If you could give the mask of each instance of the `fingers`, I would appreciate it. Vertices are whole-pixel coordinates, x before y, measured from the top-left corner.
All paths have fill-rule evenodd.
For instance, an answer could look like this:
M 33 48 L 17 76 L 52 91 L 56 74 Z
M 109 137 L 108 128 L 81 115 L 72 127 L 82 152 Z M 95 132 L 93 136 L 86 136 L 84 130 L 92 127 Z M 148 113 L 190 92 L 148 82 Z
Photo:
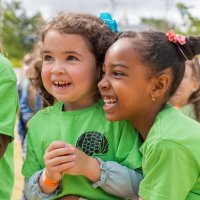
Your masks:
M 75 164 L 75 158 L 76 156 L 74 154 L 75 148 L 71 145 L 61 141 L 58 141 L 51 143 L 48 147 L 45 153 L 44 158 L 45 165 L 46 171 L 48 175 L 50 178 L 60 180 L 62 177 L 62 171 L 65 170 L 66 170 L 74 166 Z
M 51 173 L 57 172 L 58 171 L 63 174 L 64 172 L 65 171 L 69 169 L 70 169 L 70 168 L 75 166 L 75 162 L 74 161 L 70 161 L 70 162 L 63 163 L 56 166 L 51 167 Z
M 76 157 L 75 155 L 67 155 L 63 156 L 55 157 L 56 158 L 46 160 L 46 166 L 51 166 L 51 167 L 55 166 L 55 167 L 62 164 L 70 162 L 74 162 Z
M 64 142 L 56 141 L 58 142 L 53 142 L 53 143 L 49 145 L 44 156 L 45 165 L 48 166 L 56 166 L 63 163 L 70 162 L 74 161 L 75 157 L 75 155 L 73 155 L 75 151 L 75 148 L 73 146 L 68 144 Z
M 56 157 L 64 155 L 73 154 L 75 150 L 73 146 L 62 141 L 57 141 L 52 143 L 48 146 L 48 147 L 45 153 L 44 158 L 45 159 L 52 159 Z
M 59 148 L 55 149 L 54 149 L 51 151 L 46 151 L 45 156 L 45 158 L 52 159 L 56 157 L 58 157 L 66 155 L 70 155 L 74 153 L 74 149 L 73 147 L 66 146 L 64 147 Z
M 49 152 L 56 149 L 68 147 L 72 147 L 73 146 L 62 141 L 55 141 L 51 143 L 48 147 L 46 151 L 47 152 Z

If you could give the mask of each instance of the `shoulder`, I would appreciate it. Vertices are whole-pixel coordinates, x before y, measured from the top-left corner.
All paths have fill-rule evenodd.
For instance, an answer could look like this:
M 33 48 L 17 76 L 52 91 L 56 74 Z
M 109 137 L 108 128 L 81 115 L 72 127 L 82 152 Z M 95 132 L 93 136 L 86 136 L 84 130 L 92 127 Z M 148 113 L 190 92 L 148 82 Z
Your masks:
M 187 139 L 191 139 L 196 137 L 200 139 L 200 133 L 199 135 L 200 129 L 200 123 L 199 123 L 185 115 L 181 111 L 171 107 L 166 107 L 168 108 L 163 109 L 158 115 L 149 133 L 147 138 L 157 138 L 171 140 L 177 142 L 185 142 L 183 141 Z
M 159 140 L 155 141 L 155 143 L 150 146 L 151 152 L 154 152 L 154 150 L 156 154 L 156 152 L 163 153 L 167 153 L 165 154 L 171 153 L 175 151 L 176 151 L 177 153 L 178 149 L 187 150 L 182 145 L 176 142 L 170 140 L 164 139 L 157 139 Z
M 194 157 L 191 153 L 185 146 L 170 140 L 162 139 L 160 139 L 155 142 L 156 143 L 151 143 L 151 145 L 147 146 L 143 146 L 142 151 L 142 155 L 145 162 L 144 170 L 145 170 L 151 166 L 158 165 L 158 163 L 161 165 L 165 165 L 165 166 L 172 162 L 177 163 L 183 163 L 184 161 L 188 163 L 188 162 L 193 163 L 197 166 L 196 158 L 195 160 Z
M 62 107 L 63 104 L 60 102 L 56 103 L 55 105 L 47 107 L 37 112 L 30 120 L 30 127 L 36 123 L 51 123 L 51 121 L 56 120 L 58 117 L 59 112 L 61 111 Z
M 13 67 L 10 61 L 4 56 L 0 53 L 0 76 L 1 74 L 0 78 L 0 82 L 13 81 L 17 82 L 16 81 L 16 75 L 14 71 Z
M 163 142 L 166 143 L 168 140 L 167 144 L 171 141 L 174 146 L 177 145 L 183 146 L 188 149 L 191 149 L 191 146 L 196 146 L 196 143 L 200 143 L 200 123 L 199 123 L 192 119 L 184 115 L 181 111 L 174 108 L 168 107 L 159 113 L 151 129 L 148 134 L 143 146 L 149 147 L 153 147 Z M 162 148 L 162 145 L 160 145 L 160 148 Z
M 4 55 L 0 53 L 0 60 L 1 68 L 12 68 L 12 64 L 11 63 Z
M 150 199 L 185 199 L 187 195 L 186 191 L 190 191 L 193 186 L 199 175 L 199 165 L 189 151 L 183 146 L 175 142 L 167 140 L 161 139 L 156 142 L 156 143 L 151 145 L 151 146 L 143 155 L 143 166 L 142 166 L 144 174 L 144 178 L 140 185 L 140 195 L 144 198 L 153 197 Z M 171 188 L 176 188 L 173 193 L 169 193 Z M 185 182 L 187 184 L 181 184 Z M 154 186 L 157 185 L 157 187 Z

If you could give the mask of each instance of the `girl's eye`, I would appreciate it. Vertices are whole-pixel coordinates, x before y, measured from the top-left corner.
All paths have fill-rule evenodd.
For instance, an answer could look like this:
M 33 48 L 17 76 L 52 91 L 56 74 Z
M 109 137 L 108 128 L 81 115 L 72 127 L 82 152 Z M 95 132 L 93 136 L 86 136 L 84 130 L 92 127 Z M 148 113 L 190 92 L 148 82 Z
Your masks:
M 77 61 L 78 59 L 74 56 L 71 55 L 67 56 L 67 61 Z
M 125 74 L 119 71 L 115 71 L 113 72 L 114 76 L 119 77 L 126 75 Z
M 49 55 L 44 55 L 43 58 L 44 61 L 52 61 L 53 59 L 53 57 Z

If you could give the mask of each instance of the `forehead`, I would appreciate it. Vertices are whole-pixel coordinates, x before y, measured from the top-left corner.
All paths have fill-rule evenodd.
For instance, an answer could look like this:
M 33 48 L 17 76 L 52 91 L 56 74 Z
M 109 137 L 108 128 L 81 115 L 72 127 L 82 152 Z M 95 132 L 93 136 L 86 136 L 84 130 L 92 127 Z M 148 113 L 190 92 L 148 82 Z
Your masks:
M 86 40 L 82 35 L 78 34 L 72 34 L 60 33 L 59 31 L 53 30 L 49 30 L 45 35 L 43 43 L 43 47 L 52 46 L 57 47 L 55 48 L 63 47 L 68 48 L 66 47 L 76 46 L 76 45 L 80 47 L 80 46 L 84 47 L 84 48 L 88 46 Z
M 123 38 L 118 40 L 117 40 L 109 49 L 106 54 L 105 62 L 112 60 L 118 61 L 121 62 L 129 62 L 127 63 L 133 62 L 140 63 L 140 60 L 137 53 L 136 53 L 134 49 L 134 45 L 132 40 L 128 38 Z
M 119 51 L 120 52 L 126 50 L 134 52 L 133 51 L 133 41 L 129 38 L 120 38 L 122 39 L 118 39 L 110 48 L 110 50 L 115 52 Z
M 151 73 L 151 68 L 147 65 L 142 62 L 140 56 L 140 50 L 138 53 L 138 45 L 139 45 L 138 41 L 128 38 L 122 38 L 118 40 L 109 48 L 109 49 L 106 54 L 104 65 L 104 68 L 108 69 L 112 69 L 119 66 L 124 66 L 123 68 L 127 70 L 130 74 L 139 74 L 142 76 L 143 73 L 144 77 L 148 79 L 150 77 Z

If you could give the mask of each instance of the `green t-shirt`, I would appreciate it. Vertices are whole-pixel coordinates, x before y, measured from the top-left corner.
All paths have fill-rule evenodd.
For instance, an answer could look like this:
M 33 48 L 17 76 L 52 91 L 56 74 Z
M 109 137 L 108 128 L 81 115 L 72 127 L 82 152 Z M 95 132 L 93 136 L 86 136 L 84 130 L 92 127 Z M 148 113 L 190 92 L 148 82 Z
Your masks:
M 167 105 L 158 115 L 145 141 L 140 149 L 143 157 L 142 165 L 144 176 L 139 189 L 139 195 L 145 199 L 143 200 L 196 200 L 200 199 L 200 124 L 194 120 L 186 116 L 180 111 Z
M 183 106 L 181 109 L 184 114 L 191 118 L 196 120 L 195 111 L 194 109 L 194 105 L 193 104 L 190 104 Z
M 27 136 L 27 149 L 26 158 L 22 170 L 23 176 L 30 177 L 37 171 L 44 168 L 43 156 L 46 149 L 52 141 L 59 140 L 65 141 L 78 147 L 84 151 L 87 154 L 94 157 L 98 157 L 106 161 L 115 161 L 133 169 L 141 167 L 141 155 L 139 151 L 140 140 L 136 132 L 129 123 L 125 121 L 117 122 L 110 122 L 106 120 L 104 112 L 102 108 L 102 102 L 100 101 L 92 106 L 81 110 L 64 112 L 62 110 L 63 103 L 58 103 L 54 106 L 50 107 L 38 112 L 30 121 Z M 99 200 L 122 199 L 105 192 L 99 187 L 95 189 L 92 186 L 91 182 L 83 176 L 77 176 L 65 175 L 62 180 L 63 189 L 57 198 L 68 194 L 73 194 L 92 200 Z
M 0 56 L 0 134 L 3 134 L 11 136 L 13 141 L 14 135 L 14 128 L 16 116 L 16 114 L 18 106 L 18 97 L 16 83 L 16 76 L 11 64 L 1 53 Z M 0 199 L 3 200 L 10 200 L 11 198 L 14 182 L 14 178 L 13 155 L 13 142 L 11 142 L 8 146 L 6 151 L 4 155 L 0 160 Z

